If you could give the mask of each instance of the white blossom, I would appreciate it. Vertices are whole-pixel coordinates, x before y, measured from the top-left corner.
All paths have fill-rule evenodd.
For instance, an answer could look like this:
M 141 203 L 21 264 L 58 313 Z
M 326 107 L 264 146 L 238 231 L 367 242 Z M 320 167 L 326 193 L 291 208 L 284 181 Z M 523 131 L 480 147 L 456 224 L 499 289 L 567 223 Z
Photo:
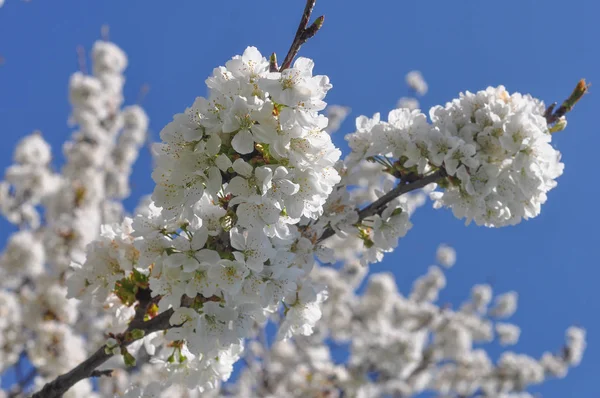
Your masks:
M 406 82 L 417 94 L 422 95 L 426 94 L 428 90 L 428 86 L 421 73 L 421 72 L 415 70 L 408 73 L 405 78 Z
M 446 245 L 439 245 L 436 254 L 437 261 L 443 266 L 447 268 L 451 267 L 455 264 L 456 260 L 456 254 L 455 250 L 451 247 Z

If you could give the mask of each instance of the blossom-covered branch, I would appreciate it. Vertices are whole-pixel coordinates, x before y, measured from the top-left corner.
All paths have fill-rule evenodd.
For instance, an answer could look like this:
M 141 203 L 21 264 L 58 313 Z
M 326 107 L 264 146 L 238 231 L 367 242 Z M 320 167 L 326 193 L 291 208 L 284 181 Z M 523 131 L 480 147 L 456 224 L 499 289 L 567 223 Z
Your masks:
M 83 362 L 67 373 L 60 376 L 51 382 L 47 384 L 38 392 L 33 395 L 33 398 L 50 398 L 61 397 L 68 389 L 81 380 L 86 378 L 99 376 L 103 372 L 95 370 L 116 354 L 114 346 L 104 345 Z M 123 334 L 119 335 L 117 341 L 123 341 L 118 345 L 119 350 L 131 344 L 145 335 L 158 331 L 166 330 L 172 327 L 168 321 L 173 311 L 167 311 L 150 320 L 136 324 L 136 328 L 129 327 Z M 140 336 L 137 338 L 132 335 Z
M 128 180 L 132 165 L 145 138 L 148 119 L 139 105 L 122 108 L 123 72 L 128 62 L 123 51 L 110 42 L 98 41 L 92 51 L 92 76 L 78 72 L 72 75 L 69 85 L 69 98 L 73 106 L 70 122 L 79 128 L 63 146 L 66 162 L 58 172 L 50 166 L 51 149 L 38 131 L 18 143 L 14 156 L 15 163 L 6 170 L 5 181 L 0 182 L 0 213 L 20 229 L 12 234 L 0 259 L 0 311 L 5 322 L 0 322 L 0 370 L 4 371 L 17 363 L 17 359 L 30 363 L 35 368 L 13 392 L 19 396 L 29 389 L 32 379 L 38 387 L 84 360 L 89 346 L 94 347 L 104 340 L 103 333 L 113 327 L 120 328 L 118 317 L 98 304 L 67 299 L 65 281 L 71 260 L 85 257 L 85 246 L 97 236 L 102 222 L 114 222 L 123 216 L 121 200 L 129 194 Z M 81 383 L 71 393 L 84 394 L 92 388 L 90 383 Z
M 361 253 L 363 264 L 381 261 L 384 253 L 393 250 L 408 230 L 411 207 L 402 194 L 438 181 L 442 192 L 431 193 L 437 202 L 455 207 L 455 214 L 491 226 L 509 225 L 538 214 L 540 205 L 562 169 L 556 150 L 549 146 L 548 128 L 542 114 L 544 105 L 529 97 L 507 93 L 503 87 L 465 95 L 452 103 L 432 110 L 434 124 L 429 124 L 419 111 L 392 110 L 387 122 L 362 117 L 357 120 L 358 131 L 347 136 L 353 151 L 341 166 L 338 160 L 340 154 L 325 131 L 326 119 L 317 112 L 325 108 L 323 98 L 331 86 L 326 76 L 312 76 L 313 61 L 303 58 L 282 72 L 270 72 L 269 62 L 252 46 L 217 70 L 207 81 L 211 91 L 208 99 L 200 98 L 161 132 L 162 143 L 158 145 L 153 202 L 133 219 L 105 227 L 100 238 L 89 246 L 84 264 L 76 264 L 68 282 L 71 295 L 103 303 L 116 296 L 125 308 L 136 304 L 140 290 L 148 289 L 156 305 L 152 312 L 170 323 L 160 324 L 167 331 L 163 336 L 144 336 L 144 344 L 149 344 L 171 379 L 204 392 L 214 389 L 219 380 L 228 378 L 256 324 L 263 325 L 269 317 L 283 316 L 278 333 L 279 339 L 311 334 L 318 323 L 327 287 L 311 276 L 315 255 L 323 262 L 333 261 L 335 254 L 318 243 L 329 228 L 348 246 Z M 359 211 L 347 190 L 356 174 L 347 170 L 364 167 L 364 162 L 381 165 L 372 171 L 401 179 L 397 187 L 382 186 L 373 204 Z M 183 297 L 215 297 L 184 305 Z M 435 272 L 424 285 L 440 285 Z M 122 347 L 122 342 L 112 337 L 107 347 Z M 107 359 L 97 352 L 90 366 Z M 91 373 L 86 360 L 78 377 Z M 121 351 L 126 363 L 135 362 L 128 352 Z M 347 243 L 357 236 L 363 245 Z M 521 172 L 535 164 L 531 174 Z
M 406 193 L 423 188 L 428 185 L 435 183 L 446 176 L 445 170 L 441 169 L 421 178 L 409 183 L 405 183 L 401 180 L 397 186 L 375 201 L 362 209 L 358 210 L 358 221 L 361 221 L 366 218 L 380 213 L 384 210 L 388 203 Z M 334 228 L 328 227 L 319 238 L 319 242 L 322 242 L 335 234 Z
M 58 377 L 54 380 L 43 387 L 40 391 L 33 395 L 34 398 L 50 398 L 59 397 L 71 387 L 82 379 L 107 375 L 107 371 L 101 371 L 95 370 L 114 355 L 121 352 L 123 348 L 128 346 L 147 335 L 159 331 L 164 331 L 174 327 L 182 326 L 169 323 L 174 311 L 170 309 L 148 320 L 144 320 L 148 307 L 152 304 L 151 300 L 139 300 L 139 302 L 136 309 L 136 313 L 125 332 L 114 336 L 112 344 L 107 343 L 101 347 L 87 359 L 67 373 Z M 189 306 L 193 304 L 195 300 L 184 298 L 182 305 Z M 202 301 L 207 301 L 210 299 L 198 298 Z
M 545 354 L 540 360 L 506 351 L 495 365 L 483 350 L 473 348 L 473 344 L 492 341 L 495 333 L 502 344 L 514 344 L 521 333 L 516 325 L 500 321 L 516 311 L 517 292 L 498 295 L 493 306 L 491 286 L 475 285 L 468 300 L 457 310 L 435 303 L 447 280 L 441 268 L 433 265 L 405 298 L 387 273 L 370 275 L 365 295 L 355 294 L 370 268 L 395 249 L 412 226 L 410 216 L 430 198 L 436 208 L 449 207 L 457 218 L 489 227 L 513 225 L 537 216 L 563 170 L 559 151 L 552 146 L 552 133 L 565 125 L 547 119 L 557 115 L 532 96 L 509 92 L 502 86 L 465 94 L 429 111 L 429 120 L 410 100 L 388 114 L 386 122 L 378 114 L 356 118 L 356 130 L 346 136 L 351 151 L 344 159 L 328 133 L 338 127 L 325 116 L 325 98 L 332 85 L 327 75 L 313 75 L 314 61 L 296 56 L 300 46 L 321 28 L 323 16 L 308 26 L 315 1 L 308 0 L 293 44 L 280 69 L 274 56 L 268 60 L 253 46 L 216 68 L 206 82 L 209 91 L 163 128 L 154 147 L 154 192 L 128 217 L 119 201 L 129 194 L 128 174 L 145 137 L 148 120 L 139 106 L 121 109 L 126 55 L 111 43 L 100 41 L 93 48 L 92 76 L 77 72 L 71 79 L 72 120 L 80 129 L 65 146 L 67 162 L 59 174 L 50 168 L 50 148 L 38 133 L 21 141 L 0 190 L 0 212 L 21 229 L 11 237 L 2 257 L 0 344 L 3 370 L 25 356 L 36 368 L 35 397 L 94 396 L 88 377 L 113 375 L 99 380 L 103 395 L 136 398 L 146 396 L 300 396 L 323 395 L 408 397 L 427 390 L 450 396 L 506 396 L 553 376 L 561 377 L 580 361 L 586 344 L 584 329 L 570 327 L 562 354 Z M 335 365 L 329 354 L 329 341 L 349 346 L 348 362 Z M 412 70 L 405 80 L 419 96 L 428 90 L 422 75 Z M 438 251 L 438 264 L 450 268 L 457 255 L 446 245 Z M 248 364 L 237 384 L 225 385 L 239 359 Z M 276 343 L 267 342 L 265 326 L 277 325 Z M 575 93 L 564 108 L 573 108 Z

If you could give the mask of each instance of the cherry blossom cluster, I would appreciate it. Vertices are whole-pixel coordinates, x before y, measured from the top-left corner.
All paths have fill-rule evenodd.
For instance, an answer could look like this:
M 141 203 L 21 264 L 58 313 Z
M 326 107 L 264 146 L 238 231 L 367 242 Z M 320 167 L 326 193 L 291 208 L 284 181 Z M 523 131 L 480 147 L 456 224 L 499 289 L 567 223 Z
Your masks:
M 441 396 L 475 396 L 513 398 L 534 397 L 523 391 L 552 377 L 564 378 L 570 367 L 579 365 L 586 345 L 586 330 L 571 326 L 566 333 L 565 345 L 558 353 L 546 352 L 539 359 L 507 350 L 494 359 L 480 346 L 495 340 L 504 346 L 516 345 L 521 332 L 519 327 L 506 321 L 517 309 L 517 293 L 509 292 L 495 296 L 488 284 L 474 286 L 468 299 L 455 309 L 444 303 L 437 304 L 439 292 L 447 285 L 446 277 L 440 266 L 431 266 L 427 273 L 414 282 L 412 291 L 405 296 L 398 292 L 393 276 L 388 273 L 374 273 L 369 276 L 364 294 L 357 295 L 356 290 L 366 276 L 365 268 L 354 262 L 347 262 L 340 268 L 324 267 L 314 268 L 312 278 L 328 286 L 329 298 L 323 305 L 323 316 L 312 335 L 274 343 L 270 348 L 257 340 L 251 341 L 246 358 L 248 364 L 235 384 L 223 387 L 221 395 L 230 396 L 287 396 L 294 397 L 317 396 L 392 396 L 413 397 L 429 391 Z M 438 248 L 438 263 L 444 267 L 453 266 L 456 252 L 447 246 Z M 333 350 L 346 352 L 348 359 L 340 363 L 333 358 Z
M 579 365 L 586 345 L 586 331 L 577 327 L 567 329 L 564 347 L 558 353 L 546 352 L 538 359 L 508 350 L 492 359 L 481 346 L 496 341 L 504 347 L 518 343 L 521 329 L 506 320 L 516 312 L 518 296 L 515 291 L 494 296 L 491 286 L 485 284 L 473 286 L 468 298 L 455 309 L 439 301 L 438 295 L 448 282 L 441 267 L 453 267 L 457 255 L 451 247 L 443 245 L 438 248 L 437 261 L 440 266 L 431 266 L 427 273 L 414 282 L 412 291 L 405 296 L 398 292 L 394 278 L 388 273 L 376 273 L 369 275 L 365 292 L 359 296 L 356 291 L 367 277 L 367 269 L 356 262 L 345 262 L 341 268 L 315 267 L 311 275 L 316 282 L 328 285 L 329 298 L 322 306 L 323 315 L 313 334 L 275 342 L 270 346 L 264 338 L 255 337 L 249 341 L 243 355 L 246 365 L 235 382 L 223 384 L 217 389 L 209 391 L 188 390 L 180 385 L 171 385 L 165 389 L 159 385 L 170 378 L 168 372 L 157 363 L 144 364 L 138 373 L 128 375 L 122 370 L 99 382 L 102 395 L 135 398 L 148 396 L 161 397 L 180 396 L 184 397 L 315 396 L 394 396 L 411 397 L 430 392 L 443 396 L 472 396 L 514 398 L 532 398 L 527 389 L 548 379 L 566 377 L 569 368 Z M 335 360 L 334 355 L 340 355 L 340 349 L 349 358 L 341 362 Z
M 341 180 L 335 188 L 324 207 L 324 213 L 316 223 L 311 223 L 308 227 L 315 235 L 327 238 L 324 244 L 335 261 L 359 260 L 364 266 L 382 261 L 384 253 L 393 251 L 397 246 L 399 239 L 406 235 L 412 225 L 408 218 L 414 211 L 425 203 L 427 194 L 435 188 L 435 183 L 424 186 L 421 190 L 398 195 L 388 202 L 381 208 L 368 214 L 363 213 L 358 209 L 364 209 L 392 191 L 398 185 L 397 176 L 389 170 L 387 163 L 384 167 L 379 163 L 352 152 L 342 161 L 337 164 Z M 331 106 L 327 110 L 329 115 L 345 115 L 348 108 Z M 370 124 L 369 120 L 362 116 L 356 119 L 356 125 L 359 130 Z M 336 235 L 327 237 L 328 229 L 332 230 Z M 410 84 L 410 73 L 406 79 Z M 426 85 L 423 79 L 422 84 Z
M 412 226 L 409 218 L 415 210 L 426 203 L 428 193 L 435 189 L 435 184 L 426 185 L 421 190 L 397 196 L 388 202 L 379 210 L 367 215 L 360 211 L 392 191 L 397 185 L 397 178 L 383 168 L 380 164 L 355 157 L 355 153 L 350 153 L 338 167 L 341 179 L 324 206 L 324 213 L 317 222 L 311 224 L 306 228 L 322 238 L 329 228 L 336 233 L 323 242 L 334 262 L 357 260 L 364 266 L 382 261 L 384 253 L 393 251 L 397 246 L 400 238 L 404 237 Z M 366 120 L 360 116 L 356 122 L 358 127 Z
M 504 346 L 518 342 L 520 327 L 504 321 L 516 311 L 518 298 L 516 291 L 494 296 L 490 285 L 474 285 L 470 297 L 457 309 L 436 303 L 447 278 L 440 267 L 432 266 L 403 297 L 389 273 L 370 274 L 365 294 L 356 294 L 369 272 L 368 264 L 382 261 L 384 253 L 393 251 L 412 226 L 410 216 L 431 197 L 435 207 L 450 207 L 458 218 L 488 226 L 512 225 L 537 215 L 562 168 L 560 153 L 553 148 L 542 102 L 520 94 L 508 94 L 502 86 L 464 95 L 445 106 L 432 107 L 429 122 L 413 100 L 404 98 L 384 122 L 378 116 L 356 118 L 356 131 L 346 137 L 352 151 L 343 161 L 330 136 L 349 113 L 349 107 L 326 106 L 324 99 L 331 85 L 327 76 L 313 74 L 313 61 L 301 57 L 282 71 L 252 46 L 217 69 L 206 81 L 208 96 L 199 98 L 160 132 L 161 142 L 154 145 L 153 195 L 142 200 L 132 216 L 127 216 L 120 201 L 128 196 L 130 171 L 146 138 L 148 118 L 140 106 L 122 107 L 127 55 L 111 42 L 98 41 L 92 50 L 92 75 L 77 71 L 70 79 L 71 124 L 77 129 L 63 147 L 66 162 L 58 172 L 49 146 L 38 132 L 21 139 L 0 188 L 0 213 L 17 227 L 0 256 L 0 373 L 26 360 L 36 368 L 35 391 L 98 352 L 113 357 L 103 365 L 115 370 L 112 378 L 102 379 L 96 392 L 87 378 L 74 385 L 64 397 L 333 396 L 412 396 L 429 390 L 444 396 L 527 397 L 516 393 L 551 376 L 564 377 L 570 367 L 580 363 L 586 344 L 584 329 L 571 327 L 561 354 L 545 353 L 540 360 L 507 351 L 495 361 L 478 345 L 496 340 Z M 441 245 L 436 256 L 441 267 L 451 268 L 457 259 L 453 248 Z M 420 96 L 428 87 L 419 71 L 408 73 L 406 83 Z M 333 362 L 330 343 L 347 348 L 348 360 L 341 364 Z M 240 358 L 248 364 L 235 383 L 226 384 Z M 142 328 L 166 315 L 166 326 L 148 333 Z M 276 342 L 269 342 L 264 330 L 269 322 L 277 326 Z
M 342 169 L 342 180 L 330 197 L 324 208 L 325 212 L 318 222 L 310 226 L 320 237 L 325 228 L 332 228 L 336 233 L 323 243 L 335 262 L 357 260 L 364 266 L 382 261 L 384 253 L 393 251 L 397 246 L 400 238 L 406 235 L 412 226 L 410 215 L 427 201 L 426 192 L 433 190 L 433 184 L 418 192 L 406 194 L 398 197 L 388 203 L 381 212 L 361 218 L 357 209 L 375 201 L 392 190 L 396 184 L 396 180 L 392 175 L 383 172 L 379 165 L 364 161 L 352 166 L 348 163 L 346 168 Z
M 148 120 L 143 110 L 137 105 L 122 108 L 124 75 L 127 59 L 123 51 L 110 42 L 98 41 L 91 52 L 93 75 L 77 72 L 72 75 L 69 85 L 69 99 L 73 107 L 70 122 L 76 129 L 63 146 L 65 162 L 59 170 L 54 163 L 50 146 L 38 131 L 22 139 L 14 151 L 14 163 L 5 171 L 5 180 L 0 182 L 0 213 L 19 229 L 10 236 L 0 258 L 0 305 L 3 321 L 0 327 L 0 356 L 3 370 L 27 360 L 36 370 L 35 385 L 40 386 L 69 370 L 85 359 L 93 348 L 105 340 L 104 333 L 112 327 L 123 328 L 132 316 L 120 302 L 104 303 L 106 308 L 68 298 L 65 280 L 72 260 L 83 261 L 87 244 L 98 237 L 102 223 L 121 220 L 123 215 L 122 199 L 129 194 L 128 180 L 131 168 L 145 139 Z M 76 397 L 93 386 L 85 379 L 64 396 Z
M 474 220 L 476 224 L 496 227 L 518 224 L 521 220 L 537 216 L 549 190 L 556 186 L 556 178 L 562 174 L 563 165 L 560 161 L 560 153 L 551 146 L 551 136 L 544 114 L 545 108 L 542 102 L 527 95 L 509 94 L 503 86 L 474 93 L 467 92 L 445 106 L 435 106 L 430 111 L 431 124 L 420 111 L 401 108 L 391 111 L 386 122 L 377 114 L 371 119 L 364 117 L 357 118 L 357 131 L 346 136 L 352 151 L 349 159 L 354 162 L 367 158 L 382 163 L 388 172 L 405 179 L 415 175 L 424 175 L 436 170 L 443 170 L 449 178 L 439 181 L 441 190 L 431 194 L 435 207 L 450 207 L 456 217 L 466 219 L 467 224 Z
M 281 339 L 297 334 L 309 334 L 320 315 L 319 305 L 327 297 L 322 286 L 314 284 L 307 278 L 313 266 L 316 238 L 297 226 L 301 220 L 317 220 L 323 213 L 323 206 L 340 178 L 334 166 L 340 155 L 326 132 L 327 118 L 319 113 L 326 105 L 323 99 L 331 86 L 326 76 L 312 76 L 313 61 L 300 57 L 290 69 L 270 73 L 268 61 L 252 46 L 246 51 L 215 70 L 206 82 L 210 90 L 208 98 L 200 98 L 161 131 L 161 142 L 155 146 L 156 166 L 153 175 L 156 185 L 148 211 L 119 225 L 103 227 L 101 237 L 89 246 L 85 263 L 75 266 L 75 272 L 69 280 L 70 297 L 89 296 L 102 303 L 114 293 L 126 304 L 133 304 L 124 291 L 124 280 L 131 279 L 148 287 L 157 301 L 159 314 L 173 307 L 171 325 L 183 326 L 169 330 L 164 338 L 177 348 L 168 347 L 155 357 L 163 359 L 172 376 L 190 387 L 211 388 L 221 379 L 227 378 L 242 349 L 243 339 L 250 336 L 253 322 L 262 323 L 283 305 L 286 316 L 279 330 Z M 187 297 L 192 304 L 183 305 Z

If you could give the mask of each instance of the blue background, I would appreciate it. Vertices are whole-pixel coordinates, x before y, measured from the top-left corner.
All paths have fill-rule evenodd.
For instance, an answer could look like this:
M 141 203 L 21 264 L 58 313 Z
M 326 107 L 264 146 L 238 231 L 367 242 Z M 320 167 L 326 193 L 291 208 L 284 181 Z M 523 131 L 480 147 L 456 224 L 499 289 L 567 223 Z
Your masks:
M 354 111 L 333 140 L 347 152 L 343 134 L 353 131 L 353 118 L 361 114 L 388 113 L 399 97 L 408 94 L 403 75 L 414 68 L 422 71 L 431 89 L 421 101 L 424 108 L 447 102 L 465 90 L 475 91 L 503 83 L 509 90 L 529 93 L 548 102 L 564 100 L 580 77 L 600 83 L 599 22 L 600 3 L 589 1 L 526 0 L 496 1 L 456 1 L 342 0 L 318 2 L 314 16 L 326 14 L 324 29 L 301 50 L 301 55 L 316 59 L 316 73 L 329 75 L 334 86 L 326 100 L 330 103 L 350 106 Z M 67 97 L 68 76 L 78 68 L 75 48 L 82 44 L 88 51 L 100 34 L 101 25 L 110 24 L 110 38 L 126 51 L 130 60 L 125 91 L 126 103 L 135 103 L 140 87 L 147 82 L 151 88 L 143 104 L 151 119 L 152 134 L 156 140 L 161 128 L 205 91 L 204 81 L 214 68 L 253 44 L 265 54 L 275 51 L 282 60 L 295 32 L 304 1 L 156 1 L 8 0 L 0 12 L 0 53 L 6 60 L 0 68 L 0 170 L 10 165 L 13 147 L 20 138 L 38 128 L 53 146 L 56 166 L 62 164 L 61 144 L 72 134 L 66 123 L 70 108 Z M 423 208 L 413 217 L 414 227 L 396 251 L 372 270 L 392 270 L 402 291 L 407 293 L 413 280 L 427 270 L 438 244 L 444 241 L 458 249 L 458 264 L 448 272 L 449 287 L 442 293 L 441 302 L 460 304 L 474 283 L 490 282 L 498 293 L 514 289 L 520 293 L 520 308 L 512 320 L 523 328 L 522 338 L 513 349 L 536 356 L 562 346 L 564 330 L 573 323 L 588 329 L 589 346 L 581 366 L 573 370 L 565 380 L 553 381 L 532 389 L 547 398 L 596 397 L 599 353 L 600 304 L 598 297 L 599 258 L 597 165 L 600 132 L 597 123 L 600 96 L 594 87 L 570 115 L 567 131 L 555 135 L 555 145 L 562 153 L 566 169 L 538 218 L 514 226 L 496 230 L 464 225 L 448 211 Z M 133 195 L 126 203 L 131 210 L 141 194 L 151 193 L 150 156 L 145 150 L 133 174 Z M 0 221 L 0 242 L 12 231 L 5 221 Z M 490 347 L 494 356 L 500 352 L 499 346 Z

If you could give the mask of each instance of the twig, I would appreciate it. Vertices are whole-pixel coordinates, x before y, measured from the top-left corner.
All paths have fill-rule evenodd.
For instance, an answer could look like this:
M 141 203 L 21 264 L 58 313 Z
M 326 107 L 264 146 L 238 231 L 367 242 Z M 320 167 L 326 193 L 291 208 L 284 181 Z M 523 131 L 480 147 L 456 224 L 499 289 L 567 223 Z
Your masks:
M 275 53 L 272 53 L 269 59 L 269 71 L 271 72 L 275 72 L 279 71 L 279 67 L 277 63 L 277 57 Z
M 404 194 L 424 187 L 446 176 L 445 170 L 441 169 L 440 170 L 413 182 L 406 184 L 401 183 L 374 202 L 358 212 L 359 218 L 359 222 L 368 217 L 376 214 L 380 214 L 385 208 L 390 201 Z M 318 240 L 319 243 L 329 238 L 335 234 L 335 232 L 332 227 L 327 227 L 327 228 Z
M 550 125 L 556 123 L 561 117 L 566 115 L 566 113 L 570 112 L 574 106 L 588 91 L 590 85 L 585 83 L 585 79 L 581 79 L 577 84 L 575 88 L 569 97 L 565 100 L 563 102 L 559 108 L 553 111 L 557 104 L 555 103 L 551 104 L 546 110 L 544 116 L 549 126 Z
M 307 0 L 305 8 L 301 18 L 300 23 L 293 41 L 287 54 L 281 66 L 281 71 L 289 68 L 295 57 L 303 44 L 316 34 L 323 24 L 324 16 L 318 17 L 309 27 L 308 25 L 312 11 L 316 3 L 316 0 Z

